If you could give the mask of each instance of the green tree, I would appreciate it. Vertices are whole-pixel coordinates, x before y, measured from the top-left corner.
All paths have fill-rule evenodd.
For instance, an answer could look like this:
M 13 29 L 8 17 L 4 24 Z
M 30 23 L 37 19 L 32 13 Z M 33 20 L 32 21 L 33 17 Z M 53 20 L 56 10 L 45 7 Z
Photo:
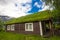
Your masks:
M 49 6 L 49 10 L 50 8 L 54 8 L 52 9 L 56 11 L 51 12 L 55 15 L 53 15 L 55 18 L 56 20 L 57 18 L 60 19 L 60 0 L 41 0 L 46 3 L 44 4 Z
M 57 16 L 60 17 L 60 0 L 41 0 L 46 3 L 44 4 L 49 6 L 49 9 L 52 8 L 55 10 L 57 10 Z
M 46 3 L 44 4 L 49 6 L 49 10 L 48 8 L 49 11 L 52 7 L 53 9 L 52 13 L 54 17 L 52 20 L 52 21 L 54 25 L 51 25 L 55 28 L 53 29 L 60 29 L 60 0 L 41 0 Z M 52 32 L 53 34 L 54 36 L 54 31 Z M 57 23 L 56 24 L 56 22 L 57 22 Z M 58 24 L 58 22 L 59 22 L 59 23 Z
M 50 5 L 48 6 L 53 7 L 54 5 L 55 9 L 60 10 L 60 0 L 41 0 L 46 3 L 44 4 L 46 5 Z
M 0 18 L 0 31 L 3 30 L 4 23 Z

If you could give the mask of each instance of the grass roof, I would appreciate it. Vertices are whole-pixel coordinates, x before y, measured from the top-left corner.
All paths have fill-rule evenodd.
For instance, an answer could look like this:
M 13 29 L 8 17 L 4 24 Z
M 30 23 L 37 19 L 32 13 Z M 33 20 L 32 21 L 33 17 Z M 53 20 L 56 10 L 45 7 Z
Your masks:
M 41 11 L 43 12 L 39 12 L 32 14 L 24 16 L 14 19 L 10 20 L 6 22 L 5 23 L 5 24 L 9 24 L 18 23 L 28 22 L 39 21 L 47 20 L 51 18 L 52 17 L 50 11 Z

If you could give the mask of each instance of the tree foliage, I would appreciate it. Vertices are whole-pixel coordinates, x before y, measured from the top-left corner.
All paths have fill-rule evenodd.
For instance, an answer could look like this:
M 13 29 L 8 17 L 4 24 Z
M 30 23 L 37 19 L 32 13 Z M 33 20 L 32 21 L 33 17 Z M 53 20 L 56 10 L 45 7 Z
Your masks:
M 54 23 L 56 28 L 60 28 L 60 0 L 41 0 L 46 3 L 45 4 L 45 5 L 49 5 L 50 8 L 48 9 L 52 8 L 51 7 L 55 9 L 53 9 L 53 13 L 54 15 L 53 14 L 54 18 L 53 21 L 56 23 Z
M 41 0 L 46 3 L 45 4 L 45 5 L 49 5 L 51 8 L 53 6 L 56 8 L 54 9 L 60 10 L 60 0 Z M 52 4 L 50 5 L 48 4 Z
M 57 10 L 57 14 L 59 18 L 60 16 L 60 0 L 41 0 L 46 3 L 44 4 L 50 6 L 48 7 L 55 9 L 53 10 Z
M 2 30 L 4 25 L 4 23 L 0 18 L 0 30 Z

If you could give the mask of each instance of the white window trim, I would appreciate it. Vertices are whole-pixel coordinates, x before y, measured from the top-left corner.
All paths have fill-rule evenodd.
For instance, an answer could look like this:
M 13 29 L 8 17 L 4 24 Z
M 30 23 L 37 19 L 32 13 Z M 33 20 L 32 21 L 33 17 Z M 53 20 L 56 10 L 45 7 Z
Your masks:
M 14 31 L 15 29 L 14 25 L 15 27 L 14 23 L 12 26 L 11 24 L 11 31 Z M 13 30 L 12 28 L 13 26 Z
M 7 30 L 10 30 L 10 25 L 7 25 Z
M 40 20 L 39 24 L 40 28 L 40 35 L 43 36 L 42 24 Z
M 25 23 L 25 31 L 33 31 L 33 23 Z M 27 30 L 26 28 L 26 24 L 32 24 L 32 29 L 29 29 L 29 25 Z

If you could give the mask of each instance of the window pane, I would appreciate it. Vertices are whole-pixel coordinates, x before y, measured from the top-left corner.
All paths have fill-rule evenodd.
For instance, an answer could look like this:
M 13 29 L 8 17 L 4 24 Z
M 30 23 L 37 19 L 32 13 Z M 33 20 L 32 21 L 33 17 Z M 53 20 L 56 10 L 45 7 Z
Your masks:
M 33 31 L 33 23 L 26 23 L 25 26 L 25 31 Z
M 29 24 L 29 29 L 32 29 L 32 24 Z
M 7 28 L 7 30 L 10 30 L 10 25 L 8 25 Z
M 28 24 L 26 24 L 26 29 L 28 29 Z
M 11 30 L 13 31 L 15 29 L 13 24 L 12 26 L 11 24 Z
M 14 29 L 14 26 L 12 26 L 11 29 Z

